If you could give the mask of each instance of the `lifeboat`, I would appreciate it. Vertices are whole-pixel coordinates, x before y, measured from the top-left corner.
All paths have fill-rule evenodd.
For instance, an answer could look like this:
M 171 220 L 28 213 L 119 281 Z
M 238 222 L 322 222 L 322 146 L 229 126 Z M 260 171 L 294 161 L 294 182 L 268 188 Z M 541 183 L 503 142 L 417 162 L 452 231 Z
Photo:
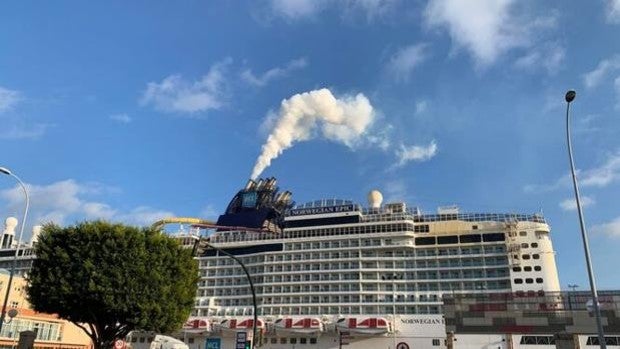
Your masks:
M 213 326 L 219 330 L 226 331 L 241 331 L 245 330 L 248 331 L 252 331 L 254 321 L 252 317 L 248 319 L 226 319 Z M 256 328 L 262 330 L 266 327 L 262 319 L 258 319 L 257 323 Z
M 208 320 L 203 318 L 190 318 L 183 326 L 183 331 L 190 332 L 199 332 L 210 331 L 210 324 Z
M 349 332 L 353 334 L 372 335 L 379 335 L 384 334 L 389 332 L 390 330 L 389 322 L 384 318 L 376 317 L 361 318 L 353 317 L 347 318 L 341 318 L 337 321 L 336 325 L 337 329 L 343 332 Z
M 296 333 L 303 334 L 311 334 L 318 333 L 323 331 L 323 325 L 319 318 L 283 318 L 275 321 L 275 326 L 276 332 Z

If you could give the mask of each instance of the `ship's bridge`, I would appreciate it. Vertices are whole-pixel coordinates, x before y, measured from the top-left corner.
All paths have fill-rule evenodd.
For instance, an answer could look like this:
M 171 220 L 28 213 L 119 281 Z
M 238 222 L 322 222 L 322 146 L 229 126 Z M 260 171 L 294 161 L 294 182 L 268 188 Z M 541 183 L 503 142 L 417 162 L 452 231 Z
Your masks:
M 310 201 L 303 204 L 297 205 L 292 210 L 299 209 L 309 208 L 326 207 L 346 205 L 354 205 L 359 207 L 359 205 L 355 203 L 351 200 L 332 198 L 334 199 L 325 199 Z

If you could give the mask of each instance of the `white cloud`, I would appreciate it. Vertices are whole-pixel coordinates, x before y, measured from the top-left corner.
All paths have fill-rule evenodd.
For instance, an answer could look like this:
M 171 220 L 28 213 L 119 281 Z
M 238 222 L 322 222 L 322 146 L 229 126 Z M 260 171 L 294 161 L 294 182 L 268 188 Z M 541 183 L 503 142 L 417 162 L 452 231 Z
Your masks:
M 620 178 L 620 152 L 616 152 L 607 158 L 606 162 L 600 166 L 579 173 L 578 178 L 580 185 L 587 186 L 603 187 Z
M 396 80 L 407 81 L 413 70 L 413 69 L 421 64 L 428 56 L 427 44 L 421 43 L 419 44 L 411 45 L 402 48 L 391 57 L 387 65 L 388 70 Z
M 383 15 L 393 8 L 399 0 L 346 0 L 342 1 L 338 0 L 270 0 L 270 7 L 271 13 L 275 16 L 283 18 L 288 21 L 300 20 L 303 19 L 314 18 L 320 13 L 329 9 L 335 9 L 342 12 L 344 18 L 349 18 L 355 16 L 359 13 L 365 14 L 367 20 L 372 20 Z
M 84 219 L 101 219 L 124 222 L 130 224 L 149 225 L 164 217 L 175 216 L 172 212 L 150 208 L 145 206 L 140 206 L 126 212 L 116 209 L 105 203 L 90 199 L 94 195 L 99 195 L 105 192 L 116 192 L 117 188 L 109 188 L 98 183 L 81 183 L 72 179 L 68 179 L 45 185 L 25 184 L 29 193 L 31 205 L 27 225 L 34 225 L 51 222 L 61 225 Z M 6 203 L 3 212 L 17 217 L 21 217 L 24 204 L 24 197 L 21 187 L 17 186 L 0 191 L 0 196 Z
M 289 20 L 295 20 L 308 17 L 311 17 L 320 12 L 327 3 L 325 0 L 271 0 L 271 8 L 274 14 Z
M 570 198 L 570 199 L 563 200 L 563 201 L 559 203 L 559 205 L 563 210 L 568 211 L 573 211 L 577 209 L 577 207 L 576 202 L 574 198 Z M 585 196 L 581 197 L 581 204 L 582 208 L 584 208 L 588 206 L 590 206 L 595 203 L 594 199 L 588 196 Z
M 535 71 L 539 67 L 545 68 L 549 74 L 555 74 L 561 68 L 561 64 L 564 60 L 566 55 L 566 51 L 558 42 L 541 46 L 543 47 L 533 49 L 515 61 L 515 66 L 522 69 Z
M 87 219 L 98 219 L 111 220 L 117 213 L 117 211 L 110 207 L 108 204 L 96 202 L 85 202 L 82 207 L 84 214 Z
M 207 74 L 197 81 L 191 82 L 185 80 L 179 75 L 172 75 L 165 78 L 159 83 L 155 82 L 149 82 L 140 100 L 140 104 L 144 106 L 152 106 L 157 110 L 165 112 L 184 113 L 189 113 L 204 112 L 213 109 L 220 109 L 225 103 L 225 96 L 224 91 L 226 83 L 225 74 L 227 66 L 233 61 L 230 58 L 213 65 Z
M 620 217 L 617 217 L 610 222 L 596 225 L 591 228 L 591 231 L 596 234 L 603 234 L 613 238 L 620 238 Z
M 556 190 L 562 187 L 566 187 L 571 184 L 571 179 L 570 174 L 566 174 L 558 179 L 554 182 L 550 184 L 529 184 L 524 186 L 524 191 L 534 193 L 547 192 Z
M 400 166 L 406 165 L 405 164 L 410 161 L 426 161 L 430 159 L 436 155 L 437 151 L 437 145 L 435 139 L 427 146 L 409 146 L 401 145 L 401 149 L 396 151 L 396 154 L 399 160 L 397 165 Z
M 605 187 L 620 178 L 620 150 L 614 154 L 611 154 L 602 165 L 588 170 L 577 170 L 576 174 L 580 186 L 587 187 Z M 533 185 L 526 185 L 523 189 L 527 192 L 546 192 L 573 185 L 570 173 L 561 177 L 551 184 Z
M 175 217 L 174 213 L 170 211 L 162 210 L 155 209 L 147 206 L 140 206 L 131 210 L 129 213 L 119 214 L 112 219 L 117 220 L 130 224 L 143 226 L 147 226 L 152 224 L 159 220 L 164 218 Z
M 349 13 L 360 12 L 365 13 L 367 21 L 371 21 L 376 18 L 384 15 L 394 8 L 394 5 L 400 1 L 396 0 L 349 0 L 345 2 L 347 9 L 345 12 L 351 15 L 355 15 Z
M 596 86 L 602 82 L 607 76 L 620 68 L 620 55 L 615 55 L 608 59 L 601 60 L 595 69 L 583 75 L 584 83 L 587 88 L 592 88 Z
M 396 180 L 392 180 L 385 183 L 384 191 L 384 203 L 396 202 L 403 201 L 407 202 L 408 190 L 407 186 L 401 178 Z
M 25 139 L 38 139 L 52 126 L 48 124 L 44 124 L 38 123 L 31 126 L 25 126 L 11 125 L 5 126 L 0 134 L 0 139 L 14 140 Z
M 614 86 L 616 94 L 616 101 L 615 108 L 616 110 L 620 110 L 620 76 L 618 76 L 614 81 Z
M 0 86 L 0 113 L 5 112 L 10 110 L 21 100 L 21 96 L 19 92 L 5 88 Z
M 132 119 L 128 114 L 124 113 L 119 113 L 121 114 L 113 114 L 109 116 L 110 119 L 118 122 L 126 124 L 131 122 L 132 120 Z
M 291 73 L 293 71 L 301 69 L 307 66 L 307 60 L 304 58 L 299 58 L 289 62 L 283 67 L 278 67 L 270 69 L 259 76 L 257 76 L 249 69 L 244 70 L 241 74 L 242 79 L 251 84 L 255 86 L 264 86 L 273 80 L 284 77 Z
M 428 102 L 425 100 L 420 100 L 416 102 L 415 107 L 415 114 L 418 115 L 419 115 L 425 112 L 428 108 Z
M 217 220 L 221 212 L 215 208 L 215 206 L 211 204 L 210 204 L 206 206 L 205 206 L 201 212 L 200 217 L 205 219 L 212 220 Z
M 620 0 L 607 0 L 608 3 L 607 8 L 608 10 L 606 18 L 609 23 L 620 23 Z
M 523 16 L 515 11 L 516 0 L 430 0 L 425 8 L 424 15 L 425 21 L 428 26 L 434 28 L 446 28 L 457 47 L 463 47 L 471 52 L 478 65 L 483 66 L 493 63 L 500 55 L 514 48 L 531 46 L 536 37 L 540 36 L 541 30 L 556 26 L 556 19 L 554 14 L 545 18 L 532 18 Z

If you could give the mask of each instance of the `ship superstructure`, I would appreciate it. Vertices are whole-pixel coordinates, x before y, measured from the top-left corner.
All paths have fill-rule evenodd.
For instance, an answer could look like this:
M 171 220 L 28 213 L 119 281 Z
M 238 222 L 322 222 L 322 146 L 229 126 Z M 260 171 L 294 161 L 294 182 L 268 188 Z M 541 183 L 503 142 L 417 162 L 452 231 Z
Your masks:
M 430 215 L 403 203 L 382 204 L 381 194 L 376 191 L 370 192 L 368 208 L 347 200 L 328 199 L 292 206 L 290 193 L 278 194 L 274 178 L 250 183 L 234 197 L 226 212 L 218 221 L 218 228 L 209 237 L 209 244 L 241 259 L 248 269 L 256 290 L 258 307 L 258 326 L 262 332 L 261 344 L 273 348 L 302 342 L 326 348 L 339 346 L 344 332 L 346 342 L 361 348 L 386 347 L 396 348 L 398 343 L 425 347 L 442 346 L 445 338 L 441 298 L 443 294 L 497 293 L 529 291 L 544 292 L 560 290 L 549 227 L 541 214 L 460 213 L 456 207 L 443 208 Z M 195 309 L 188 330 L 199 320 L 204 322 L 194 331 L 209 339 L 232 340 L 236 332 L 252 329 L 253 303 L 248 281 L 238 263 L 213 249 L 208 249 L 199 257 L 201 277 Z M 239 228 L 251 222 L 250 230 Z M 266 185 L 271 191 L 264 193 Z

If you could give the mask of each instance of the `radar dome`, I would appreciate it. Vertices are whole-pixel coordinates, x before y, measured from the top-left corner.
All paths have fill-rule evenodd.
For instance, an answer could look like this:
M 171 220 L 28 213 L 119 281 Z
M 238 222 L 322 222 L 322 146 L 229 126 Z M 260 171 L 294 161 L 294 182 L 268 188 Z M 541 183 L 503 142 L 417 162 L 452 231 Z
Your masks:
M 14 229 L 18 224 L 18 219 L 14 217 L 8 217 L 5 221 L 5 225 L 7 230 L 14 230 Z
M 370 207 L 373 208 L 380 208 L 381 204 L 383 200 L 383 195 L 377 190 L 373 190 L 369 192 L 368 197 L 368 202 Z

